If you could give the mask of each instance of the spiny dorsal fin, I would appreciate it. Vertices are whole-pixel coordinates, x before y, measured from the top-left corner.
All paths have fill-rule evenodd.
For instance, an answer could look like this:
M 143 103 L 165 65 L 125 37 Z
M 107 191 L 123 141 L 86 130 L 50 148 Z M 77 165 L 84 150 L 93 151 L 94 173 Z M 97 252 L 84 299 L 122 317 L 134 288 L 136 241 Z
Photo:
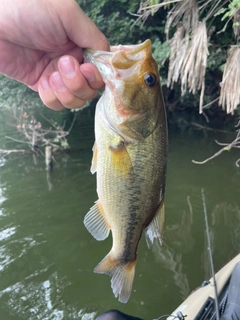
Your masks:
M 95 273 L 106 274 L 111 276 L 111 286 L 114 294 L 117 299 L 118 296 L 118 300 L 123 303 L 127 303 L 131 294 L 132 288 L 135 272 L 136 261 L 130 262 L 123 264 L 117 259 L 113 259 L 111 252 L 95 267 L 94 271 Z
M 107 238 L 109 234 L 110 230 L 110 228 L 105 218 L 105 216 L 101 205 L 99 200 L 95 202 L 94 206 L 92 206 L 90 210 L 86 215 L 84 219 L 84 224 L 87 229 L 92 235 L 96 240 L 103 240 Z
M 145 231 L 146 241 L 149 249 L 153 245 L 154 239 L 154 238 L 158 238 L 160 243 L 161 244 L 162 244 L 163 228 L 164 223 L 165 213 L 164 201 L 162 200 L 156 213 L 153 219 L 150 224 L 146 227 Z

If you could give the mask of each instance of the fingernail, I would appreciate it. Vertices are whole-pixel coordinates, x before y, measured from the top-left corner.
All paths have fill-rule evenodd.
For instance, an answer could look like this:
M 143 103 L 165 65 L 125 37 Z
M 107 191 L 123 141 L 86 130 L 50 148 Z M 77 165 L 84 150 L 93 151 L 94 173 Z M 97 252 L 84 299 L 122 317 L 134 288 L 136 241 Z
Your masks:
M 42 87 L 42 88 L 46 90 L 50 88 L 49 82 L 49 78 L 45 76 L 44 76 L 40 79 L 40 83 Z
M 65 91 L 66 89 L 66 87 L 62 80 L 61 76 L 60 76 L 59 72 L 54 72 L 51 77 L 52 77 L 52 80 L 53 84 L 58 91 Z
M 74 61 L 71 57 L 66 56 L 59 59 L 59 67 L 66 77 L 71 78 L 76 74 L 76 69 Z
M 93 72 L 91 72 L 93 71 L 87 68 L 83 68 L 85 69 L 81 70 L 82 73 L 86 79 L 90 82 L 96 81 L 95 80 L 95 76 Z

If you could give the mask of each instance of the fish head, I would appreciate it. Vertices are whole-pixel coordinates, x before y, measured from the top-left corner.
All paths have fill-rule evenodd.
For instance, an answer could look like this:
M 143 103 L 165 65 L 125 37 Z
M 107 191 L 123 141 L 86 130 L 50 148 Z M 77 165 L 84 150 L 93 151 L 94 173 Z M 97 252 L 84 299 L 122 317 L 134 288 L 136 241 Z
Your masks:
M 106 88 L 113 97 L 114 103 L 114 110 L 112 110 L 111 120 L 125 136 L 134 137 L 138 140 L 147 137 L 155 128 L 159 117 L 159 113 L 161 106 L 164 108 L 157 63 L 153 58 L 151 52 L 151 40 L 146 40 L 145 42 L 135 45 L 121 45 L 112 47 L 110 52 L 87 50 L 83 53 L 86 60 L 94 64 L 98 69 L 106 85 Z M 105 111 L 107 116 L 108 110 Z

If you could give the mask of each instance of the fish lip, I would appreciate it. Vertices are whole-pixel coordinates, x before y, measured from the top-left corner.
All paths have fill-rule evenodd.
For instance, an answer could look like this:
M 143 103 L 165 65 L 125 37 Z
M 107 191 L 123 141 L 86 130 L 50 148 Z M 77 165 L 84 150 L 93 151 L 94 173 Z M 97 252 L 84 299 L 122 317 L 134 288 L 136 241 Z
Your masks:
M 118 51 L 122 51 L 126 52 L 130 54 L 134 53 L 138 51 L 142 51 L 144 47 L 148 46 L 151 41 L 148 39 L 142 43 L 134 45 L 124 45 L 110 46 L 110 51 L 106 51 L 90 49 L 86 48 L 83 49 L 83 56 L 86 57 L 87 62 L 88 60 L 87 56 L 92 55 L 90 56 L 103 55 L 113 55 Z
M 109 79 L 110 79 L 114 76 L 112 67 L 111 62 L 112 56 L 113 58 L 114 53 L 110 52 L 102 51 L 98 51 L 90 49 L 84 49 L 83 52 L 84 62 L 88 62 L 93 64 L 98 70 L 105 84 L 107 84 Z
M 148 39 L 143 42 L 138 44 L 132 45 L 120 45 L 122 44 L 115 46 L 110 46 L 110 51 L 114 53 L 118 51 L 123 51 L 130 55 L 139 52 L 143 51 L 142 50 L 150 45 L 151 45 L 151 41 L 152 40 Z
M 83 49 L 83 52 L 84 62 L 89 62 L 95 65 L 96 65 L 99 63 L 104 63 L 109 64 L 109 59 L 115 54 L 112 52 L 102 51 L 90 49 Z
M 83 52 L 84 62 L 89 62 L 93 64 L 98 68 L 99 68 L 101 64 L 103 64 L 110 67 L 111 65 L 111 59 L 117 52 L 121 51 L 125 52 L 128 56 L 130 58 L 132 58 L 132 60 L 137 60 L 142 58 L 138 57 L 138 53 L 140 54 L 144 48 L 148 47 L 151 43 L 152 42 L 148 39 L 142 43 L 135 45 L 124 45 L 112 46 L 110 47 L 110 51 L 105 51 L 89 49 L 83 49 Z

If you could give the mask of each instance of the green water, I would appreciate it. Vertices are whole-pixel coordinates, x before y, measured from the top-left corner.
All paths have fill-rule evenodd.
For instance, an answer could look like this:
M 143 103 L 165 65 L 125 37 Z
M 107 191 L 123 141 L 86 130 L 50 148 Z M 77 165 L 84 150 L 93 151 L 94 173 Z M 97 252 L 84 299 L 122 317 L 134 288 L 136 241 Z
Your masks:
M 6 158 L 0 157 L 0 319 L 8 320 L 63 319 L 77 319 L 90 320 L 109 309 L 116 309 L 146 319 L 153 319 L 173 311 L 191 291 L 201 284 L 204 279 L 210 276 L 207 254 L 201 189 L 204 188 L 208 213 L 213 250 L 213 259 L 217 270 L 239 252 L 240 234 L 240 170 L 234 165 L 239 156 L 237 150 L 229 152 L 202 166 L 192 164 L 191 159 L 202 160 L 210 156 L 219 149 L 213 140 L 217 137 L 221 141 L 235 137 L 208 131 L 198 131 L 193 128 L 181 131 L 174 125 L 170 125 L 169 152 L 166 198 L 166 214 L 164 243 L 161 248 L 157 245 L 149 251 L 143 238 L 140 243 L 136 272 L 131 298 L 126 305 L 119 303 L 112 294 L 109 277 L 93 273 L 94 266 L 109 252 L 111 245 L 111 238 L 99 243 L 88 233 L 83 224 L 83 218 L 96 199 L 95 177 L 89 171 L 92 154 L 91 148 L 94 140 L 92 112 L 84 111 L 77 114 L 77 120 L 68 140 L 72 148 L 71 152 L 55 155 L 54 169 L 51 177 L 47 176 L 43 157 L 35 159 L 30 155 L 16 155 Z M 5 138 L 5 134 L 17 138 L 14 121 L 5 111 L 0 110 L 0 148 L 24 147 Z M 49 118 L 56 116 L 54 112 L 42 109 Z M 63 112 L 60 117 L 69 121 L 68 112 Z

